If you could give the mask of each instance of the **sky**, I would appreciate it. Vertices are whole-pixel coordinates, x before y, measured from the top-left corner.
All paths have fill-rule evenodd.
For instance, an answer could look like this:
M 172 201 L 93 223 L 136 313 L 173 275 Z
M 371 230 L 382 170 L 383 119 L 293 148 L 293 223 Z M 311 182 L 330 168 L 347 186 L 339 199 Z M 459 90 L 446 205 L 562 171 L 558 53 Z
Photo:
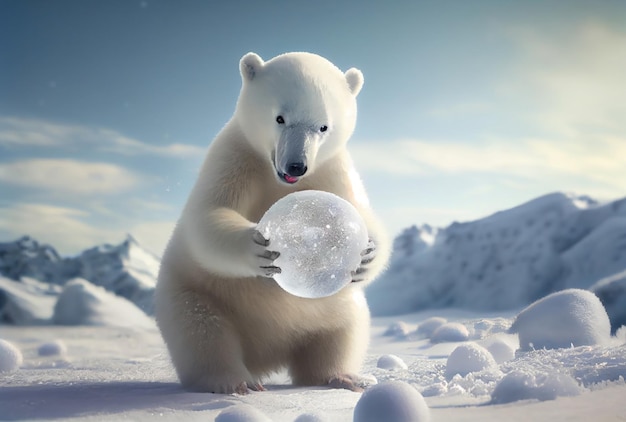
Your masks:
M 127 0 L 0 0 L 0 241 L 10 241 L 27 234 L 56 247 L 63 254 L 74 254 L 99 243 L 120 243 L 129 232 L 150 250 L 160 255 L 194 183 L 209 143 L 232 115 L 241 85 L 238 63 L 242 55 L 252 50 L 267 60 L 286 51 L 308 51 L 322 55 L 344 70 L 355 66 L 363 72 L 366 83 L 358 98 L 358 126 L 348 145 L 369 194 L 371 204 L 393 237 L 413 223 L 445 227 L 455 221 L 470 221 L 554 191 L 574 192 L 605 200 L 626 196 L 626 1 L 396 1 L 392 2 L 284 1 L 247 2 Z

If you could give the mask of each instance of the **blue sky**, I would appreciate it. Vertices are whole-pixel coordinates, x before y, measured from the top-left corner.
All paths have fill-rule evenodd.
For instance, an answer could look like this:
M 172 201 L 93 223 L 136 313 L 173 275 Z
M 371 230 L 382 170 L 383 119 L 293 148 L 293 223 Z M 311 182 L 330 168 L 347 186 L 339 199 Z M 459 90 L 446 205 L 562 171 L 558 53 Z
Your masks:
M 349 145 L 369 193 L 371 203 L 393 235 L 412 224 L 444 225 L 478 218 L 552 191 L 570 191 L 608 200 L 626 194 L 626 1 L 406 1 L 384 2 L 291 1 L 245 2 L 180 1 L 0 0 L 0 242 L 28 233 L 70 255 L 100 242 L 119 242 L 129 231 L 154 252 L 160 253 L 189 192 L 209 142 L 231 116 L 240 87 L 238 60 L 250 50 L 267 59 L 286 51 L 309 51 L 325 56 L 341 68 L 357 67 L 364 72 L 365 84 L 360 94 L 357 129 Z

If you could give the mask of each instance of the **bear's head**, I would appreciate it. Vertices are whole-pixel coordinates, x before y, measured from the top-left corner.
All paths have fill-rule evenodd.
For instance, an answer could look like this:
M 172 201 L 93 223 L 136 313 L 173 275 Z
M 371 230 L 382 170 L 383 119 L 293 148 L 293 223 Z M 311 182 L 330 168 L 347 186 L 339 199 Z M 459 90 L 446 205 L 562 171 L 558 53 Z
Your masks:
M 342 150 L 355 129 L 357 111 L 356 98 L 363 85 L 363 74 L 353 67 L 344 73 L 329 61 L 315 54 L 299 52 L 280 55 L 266 62 L 255 53 L 248 53 L 239 61 L 243 83 L 235 115 L 246 137 L 254 149 L 271 162 L 280 181 L 289 184 L 295 183 L 301 178 L 314 172 L 316 167 Z

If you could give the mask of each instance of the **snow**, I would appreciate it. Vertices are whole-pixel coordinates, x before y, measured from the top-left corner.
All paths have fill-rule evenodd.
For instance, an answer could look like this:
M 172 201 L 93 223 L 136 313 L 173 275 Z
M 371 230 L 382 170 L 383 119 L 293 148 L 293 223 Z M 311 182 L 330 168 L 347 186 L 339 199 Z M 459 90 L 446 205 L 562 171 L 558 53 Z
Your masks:
M 280 286 L 288 292 L 297 296 L 308 298 L 317 298 L 332 295 L 347 285 L 352 279 L 352 274 L 360 264 L 363 252 L 368 244 L 367 228 L 358 211 L 347 201 L 331 193 L 311 190 L 306 190 L 287 195 L 272 205 L 259 222 L 257 228 L 270 243 L 269 249 L 281 253 L 274 262 L 282 271 L 273 277 Z
M 390 370 L 408 369 L 407 365 L 401 358 L 395 355 L 391 354 L 385 354 L 378 359 L 376 367 L 378 368 Z
M 610 316 L 612 332 L 614 332 L 622 326 L 626 326 L 626 270 L 598 281 L 589 290 L 595 293 L 599 298 Z
M 389 326 L 383 335 L 388 336 L 399 338 L 404 338 L 408 336 L 411 330 L 407 324 L 402 321 L 397 321 L 389 325 Z
M 122 326 L 141 328 L 153 326 L 153 321 L 131 302 L 107 291 L 103 288 L 92 284 L 86 280 L 78 278 L 67 282 L 55 305 L 52 320 L 55 324 L 64 325 L 99 325 Z
M 21 351 L 14 345 L 6 340 L 0 339 L 0 373 L 3 373 L 15 371 L 21 366 L 23 361 L 23 357 Z
M 579 289 L 569 289 L 548 295 L 532 304 L 519 313 L 511 327 L 511 332 L 519 334 L 521 350 L 528 350 L 546 348 L 564 348 L 573 346 L 605 344 L 610 340 L 610 322 L 604 307 L 596 295 L 588 291 Z
M 219 414 L 215 420 L 215 422 L 271 422 L 271 420 L 265 415 L 254 407 L 247 405 L 235 405 L 224 410 Z
M 268 391 L 239 396 L 185 392 L 180 386 L 153 318 L 149 316 L 159 260 L 130 237 L 118 245 L 100 245 L 73 257 L 61 258 L 52 247 L 27 237 L 0 246 L 0 366 L 13 369 L 0 375 L 0 419 L 17 420 L 60 419 L 64 420 L 205 421 L 245 417 L 276 422 L 349 421 L 367 420 L 376 413 L 356 409 L 371 403 L 391 421 L 392 413 L 425 401 L 427 417 L 434 421 L 605 421 L 623 419 L 626 388 L 626 326 L 626 277 L 624 256 L 626 200 L 600 204 L 584 197 L 553 194 L 475 222 L 455 224 L 443 230 L 426 226 L 409 228 L 394 241 L 395 249 L 388 273 L 367 292 L 373 311 L 370 342 L 361 376 L 379 382 L 362 393 L 319 387 L 293 387 L 286 372 L 269 375 L 264 384 Z M 65 318 L 72 323 L 96 324 L 63 326 L 54 323 Z M 417 400 L 402 399 L 403 394 L 420 396 Z M 545 297 L 558 289 L 563 293 Z
M 463 377 L 472 372 L 476 372 L 497 367 L 497 363 L 491 353 L 483 347 L 475 343 L 468 343 L 460 345 L 454 349 L 448 358 L 446 364 L 445 375 L 447 379 L 451 379 L 458 374 Z
M 413 387 L 407 383 L 402 381 L 392 381 L 380 384 L 371 387 L 365 391 L 357 403 L 354 410 L 353 422 L 378 422 L 382 421 L 393 422 L 426 422 L 430 421 L 430 413 L 427 405 L 421 394 Z
M 588 288 L 601 279 L 626 270 L 626 199 L 600 204 L 585 197 L 554 193 L 476 221 L 453 224 L 443 230 L 425 226 L 409 228 L 396 238 L 389 268 L 381 277 L 367 288 L 367 297 L 373 316 L 396 315 L 427 309 L 450 307 L 487 311 L 494 311 L 518 309 L 552 292 L 569 288 Z M 619 312 L 621 308 L 606 306 L 612 321 L 615 317 L 613 311 Z
M 448 322 L 443 324 L 442 324 L 436 329 L 435 329 L 430 338 L 431 342 L 435 343 L 450 342 L 456 342 L 465 341 L 469 339 L 469 331 L 466 326 L 460 323 L 456 322 Z
M 447 322 L 446 318 L 436 317 L 431 317 L 421 323 L 418 327 L 415 333 L 418 338 L 431 338 L 434 332 L 441 326 Z
M 58 339 L 52 341 L 44 343 L 38 347 L 38 356 L 61 356 L 67 354 L 67 347 L 63 341 Z
M 497 404 L 508 403 L 516 401 L 533 399 L 545 401 L 546 400 L 552 400 L 562 396 L 575 396 L 581 394 L 581 389 L 579 385 L 570 375 L 557 373 L 547 374 L 534 374 L 519 370 L 511 372 L 499 381 L 492 394 L 492 403 Z
M 199 421 L 213 420 L 226 409 L 243 404 L 254 407 L 273 422 L 292 422 L 303 414 L 318 415 L 328 422 L 352 421 L 361 394 L 343 390 L 334 390 L 323 387 L 292 387 L 285 372 L 273 376 L 264 384 L 268 391 L 232 396 L 185 392 L 179 385 L 160 334 L 153 323 L 153 327 L 137 328 L 106 326 L 0 326 L 1 336 L 16 345 L 25 357 L 20 369 L 0 376 L 0 419 L 128 420 Z M 432 343 L 427 339 L 398 339 L 382 335 L 394 319 L 375 317 L 372 321 L 371 341 L 362 374 L 376 377 L 380 384 L 392 381 L 404 381 L 423 394 L 431 414 L 431 420 L 445 422 L 469 420 L 493 421 L 510 420 L 560 420 L 564 421 L 615 420 L 623 414 L 623 398 L 626 393 L 626 341 L 614 338 L 610 344 L 517 352 L 517 356 L 494 369 L 474 372 L 448 380 L 445 376 L 446 360 L 461 343 Z M 579 395 L 573 403 L 560 394 L 553 400 L 539 403 L 545 396 L 534 396 L 502 390 L 509 399 L 519 400 L 505 405 L 493 404 L 492 394 L 501 380 L 513 371 L 520 371 L 535 378 L 532 385 L 545 389 L 549 378 L 561 374 L 574 378 L 579 386 Z M 504 318 L 510 324 L 513 317 L 507 314 L 482 314 L 450 309 L 403 315 L 402 320 L 414 327 L 434 316 L 471 327 L 490 321 L 493 326 L 499 326 Z M 378 359 L 385 354 L 395 354 L 407 364 L 407 369 L 388 370 L 376 367 Z M 40 345 L 61 339 L 67 347 L 65 355 L 39 356 Z M 477 341 L 486 346 L 495 339 L 512 342 L 515 336 L 497 332 Z

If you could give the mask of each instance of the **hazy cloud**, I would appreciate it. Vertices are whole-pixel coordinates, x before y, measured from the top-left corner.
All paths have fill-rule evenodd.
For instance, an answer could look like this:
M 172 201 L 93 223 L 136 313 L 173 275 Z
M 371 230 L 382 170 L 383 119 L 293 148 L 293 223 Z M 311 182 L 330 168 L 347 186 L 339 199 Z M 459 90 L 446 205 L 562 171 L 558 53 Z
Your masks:
M 106 195 L 122 193 L 128 191 L 141 185 L 143 181 L 140 175 L 116 165 L 107 163 L 95 163 L 64 159 L 31 159 L 0 164 L 0 182 L 20 187 L 40 190 L 51 194 L 74 195 Z
M 184 158 L 185 157 L 195 157 L 206 152 L 206 148 L 188 144 L 176 143 L 165 145 L 154 145 L 128 137 L 114 130 L 98 128 L 92 128 L 85 126 L 60 124 L 42 120 L 0 116 L 0 146 L 11 147 L 39 146 L 48 147 L 66 147 L 75 146 L 90 147 L 97 151 L 110 152 L 125 155 L 154 155 Z
M 28 234 L 42 242 L 51 244 L 62 254 L 75 254 L 87 247 L 106 242 L 113 243 L 121 242 L 124 238 L 124 231 L 101 228 L 91 225 L 86 222 L 89 213 L 80 209 L 53 206 L 45 204 L 16 203 L 9 206 L 0 208 L 0 230 L 3 234 L 3 238 L 13 239 Z

